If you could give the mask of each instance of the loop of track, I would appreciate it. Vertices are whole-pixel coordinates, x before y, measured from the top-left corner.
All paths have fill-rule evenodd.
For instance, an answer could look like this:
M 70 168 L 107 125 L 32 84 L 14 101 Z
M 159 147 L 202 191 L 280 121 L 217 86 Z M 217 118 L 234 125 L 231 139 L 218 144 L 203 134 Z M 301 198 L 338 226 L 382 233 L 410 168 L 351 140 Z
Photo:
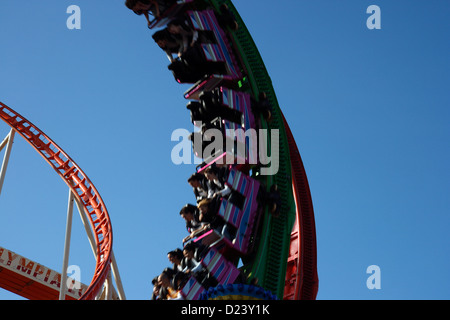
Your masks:
M 111 222 L 105 205 L 97 190 L 89 179 L 75 162 L 56 144 L 41 130 L 14 110 L 0 102 L 0 118 L 24 138 L 50 165 L 64 181 L 66 183 L 83 206 L 85 213 L 89 220 L 95 237 L 97 249 L 96 256 L 96 265 L 94 275 L 88 288 L 79 300 L 91 300 L 95 298 L 101 289 L 109 272 L 110 268 L 112 248 L 112 231 Z

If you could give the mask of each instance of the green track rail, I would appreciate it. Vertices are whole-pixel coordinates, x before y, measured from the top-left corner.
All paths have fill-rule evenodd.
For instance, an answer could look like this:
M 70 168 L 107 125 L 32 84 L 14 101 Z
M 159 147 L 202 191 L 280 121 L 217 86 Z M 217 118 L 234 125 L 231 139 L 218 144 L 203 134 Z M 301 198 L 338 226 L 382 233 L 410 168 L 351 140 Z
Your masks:
M 277 175 L 267 176 L 258 175 L 258 179 L 264 182 L 268 189 L 275 183 L 278 187 L 283 200 L 279 216 L 273 216 L 265 210 L 264 217 L 259 240 L 256 244 L 255 252 L 248 262 L 244 261 L 244 271 L 249 277 L 258 279 L 258 284 L 272 292 L 282 299 L 284 290 L 287 262 L 289 252 L 291 232 L 295 221 L 296 209 L 292 186 L 291 164 L 288 140 L 284 125 L 283 118 L 270 77 L 266 69 L 260 54 L 250 34 L 238 12 L 230 0 L 209 0 L 218 12 L 221 4 L 226 4 L 235 17 L 240 29 L 236 31 L 230 31 L 231 36 L 245 69 L 244 72 L 250 85 L 250 89 L 256 98 L 260 92 L 265 92 L 271 105 L 271 111 L 272 115 L 270 121 L 266 122 L 262 119 L 262 127 L 271 130 L 275 129 L 279 130 L 279 169 Z M 272 143 L 269 135 L 268 144 Z

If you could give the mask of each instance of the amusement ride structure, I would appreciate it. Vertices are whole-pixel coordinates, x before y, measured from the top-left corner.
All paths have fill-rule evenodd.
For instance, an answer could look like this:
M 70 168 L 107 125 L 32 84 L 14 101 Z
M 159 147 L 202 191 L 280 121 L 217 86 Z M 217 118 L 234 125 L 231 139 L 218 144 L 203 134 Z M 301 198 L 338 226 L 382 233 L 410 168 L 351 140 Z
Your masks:
M 316 239 L 313 207 L 308 183 L 301 157 L 287 121 L 280 108 L 269 76 L 257 48 L 231 0 L 180 0 L 163 2 L 158 13 L 149 24 L 150 29 L 164 32 L 171 37 L 167 24 L 182 20 L 183 33 L 178 34 L 179 39 L 186 34 L 195 35 L 195 40 L 178 58 L 172 59 L 168 67 L 177 82 L 193 84 L 184 94 L 193 125 L 199 126 L 199 131 L 191 136 L 194 151 L 204 162 L 195 169 L 202 174 L 210 167 L 222 169 L 226 186 L 231 190 L 231 196 L 219 198 L 215 213 L 223 224 L 231 226 L 235 233 L 225 236 L 212 228 L 192 238 L 191 242 L 206 248 L 200 257 L 202 267 L 216 282 L 216 286 L 208 286 L 195 275 L 188 277 L 180 286 L 179 295 L 185 300 L 208 299 L 280 299 L 289 300 L 316 299 L 318 283 L 316 259 Z M 19 134 L 41 155 L 68 186 L 69 196 L 63 269 L 67 271 L 73 204 L 76 204 L 87 233 L 96 261 L 95 272 L 90 284 L 86 285 L 67 280 L 66 272 L 59 273 L 0 246 L 0 287 L 29 299 L 126 299 L 114 255 L 112 226 L 105 204 L 96 188 L 78 165 L 56 143 L 34 124 L 8 106 L 0 102 L 0 118 L 12 129 L 0 145 L 0 150 L 5 149 L 0 175 L 0 196 L 15 134 Z M 205 146 L 196 144 L 196 137 L 204 138 L 210 128 L 221 131 L 226 147 L 204 155 Z M 267 161 L 254 151 L 256 144 L 268 150 L 276 150 L 279 157 L 276 170 L 272 171 L 267 166 Z M 251 142 L 249 132 L 256 133 L 257 144 Z M 257 132 L 269 132 L 264 137 Z

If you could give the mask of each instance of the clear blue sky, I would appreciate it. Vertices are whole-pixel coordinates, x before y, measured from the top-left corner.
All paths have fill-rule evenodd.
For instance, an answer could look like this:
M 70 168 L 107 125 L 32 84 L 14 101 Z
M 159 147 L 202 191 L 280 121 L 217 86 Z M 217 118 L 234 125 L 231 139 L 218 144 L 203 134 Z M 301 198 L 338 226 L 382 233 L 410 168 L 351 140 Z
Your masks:
M 242 0 L 235 2 L 260 51 L 270 75 L 281 107 L 287 118 L 299 147 L 309 179 L 315 211 L 318 249 L 319 299 L 450 299 L 450 266 L 448 229 L 450 225 L 450 143 L 450 35 L 450 2 L 437 0 L 424 1 L 348 0 L 290 1 Z M 186 232 L 178 211 L 186 203 L 195 201 L 186 180 L 194 170 L 194 165 L 175 166 L 171 161 L 171 133 L 178 128 L 192 129 L 183 93 L 187 86 L 178 85 L 167 69 L 168 61 L 164 53 L 154 44 L 144 18 L 136 16 L 124 6 L 124 0 L 65 0 L 23 1 L 1 0 L 0 5 L 0 99 L 42 129 L 76 161 L 96 186 L 106 204 L 113 223 L 115 253 L 128 299 L 150 299 L 151 279 L 169 264 L 165 253 L 179 246 Z M 0 202 L 0 245 L 54 269 L 61 269 L 68 190 L 64 183 L 21 137 L 17 137 Z M 81 266 L 83 282 L 90 283 L 95 262 L 79 220 L 75 215 L 70 264 Z M 81 31 L 66 28 L 67 7 L 73 3 L 81 7 Z M 373 3 L 381 8 L 381 30 L 368 30 L 366 8 Z M 381 270 L 381 290 L 368 290 L 366 267 L 377 264 Z M 8 133 L 10 127 L 0 122 L 0 140 Z M 17 299 L 14 295 L 0 289 L 0 299 Z

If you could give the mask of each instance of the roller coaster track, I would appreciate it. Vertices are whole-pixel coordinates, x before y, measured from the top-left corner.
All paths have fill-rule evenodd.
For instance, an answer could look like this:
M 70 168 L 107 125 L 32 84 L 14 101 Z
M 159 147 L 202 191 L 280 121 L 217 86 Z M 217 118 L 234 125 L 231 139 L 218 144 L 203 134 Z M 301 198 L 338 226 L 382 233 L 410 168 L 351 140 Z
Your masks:
M 296 206 L 297 211 L 295 224 L 291 236 L 291 241 L 290 254 L 288 260 L 288 265 L 284 298 L 292 300 L 311 300 L 316 298 L 318 287 L 317 260 L 315 222 L 312 202 L 309 185 L 303 163 L 295 141 L 289 126 L 283 114 L 284 125 L 286 129 L 288 140 L 293 172 L 292 183 Z
M 264 92 L 271 106 L 271 121 L 261 124 L 270 130 L 279 130 L 278 150 L 279 154 L 279 169 L 276 175 L 264 177 L 267 188 L 276 183 L 282 197 L 281 214 L 275 218 L 266 212 L 256 256 L 253 262 L 246 266 L 246 270 L 259 280 L 259 285 L 275 293 L 278 297 L 282 297 L 284 292 L 286 272 L 292 231 L 296 217 L 296 205 L 292 189 L 292 175 L 290 153 L 290 147 L 281 111 L 270 78 L 257 48 L 251 36 L 242 19 L 230 0 L 211 0 L 217 11 L 222 4 L 226 4 L 234 16 L 239 26 L 238 30 L 230 33 L 235 46 L 238 50 L 254 96 L 258 97 L 259 93 Z M 267 143 L 276 143 L 272 141 Z
M 25 139 L 50 165 L 64 181 L 72 191 L 74 195 L 79 201 L 83 205 L 85 213 L 90 223 L 95 236 L 96 248 L 96 265 L 94 275 L 89 286 L 79 300 L 91 300 L 95 298 L 102 288 L 110 269 L 112 249 L 112 231 L 111 222 L 105 205 L 97 190 L 89 179 L 76 163 L 57 145 L 43 132 L 37 127 L 29 121 L 9 107 L 0 102 L 0 118 Z
M 244 269 L 259 280 L 259 285 L 273 292 L 279 297 L 284 297 L 285 288 L 294 283 L 295 290 L 294 299 L 314 299 L 317 293 L 316 248 L 314 217 L 310 192 L 300 155 L 291 132 L 280 109 L 272 83 L 256 45 L 238 12 L 230 0 L 211 0 L 217 11 L 224 3 L 232 13 L 239 26 L 239 30 L 229 33 L 235 46 L 238 50 L 248 78 L 253 95 L 257 98 L 260 92 L 264 92 L 270 102 L 272 115 L 269 122 L 262 121 L 262 125 L 271 130 L 275 129 L 279 130 L 279 171 L 275 176 L 265 176 L 265 185 L 269 188 L 272 184 L 276 184 L 282 196 L 282 203 L 281 214 L 276 217 L 269 215 L 266 210 L 259 244 L 255 258 Z M 289 255 L 292 242 L 299 245 L 297 252 L 299 258 L 294 259 Z M 297 232 L 293 232 L 294 223 L 298 224 L 296 228 Z M 294 260 L 296 263 L 295 268 L 291 267 Z

